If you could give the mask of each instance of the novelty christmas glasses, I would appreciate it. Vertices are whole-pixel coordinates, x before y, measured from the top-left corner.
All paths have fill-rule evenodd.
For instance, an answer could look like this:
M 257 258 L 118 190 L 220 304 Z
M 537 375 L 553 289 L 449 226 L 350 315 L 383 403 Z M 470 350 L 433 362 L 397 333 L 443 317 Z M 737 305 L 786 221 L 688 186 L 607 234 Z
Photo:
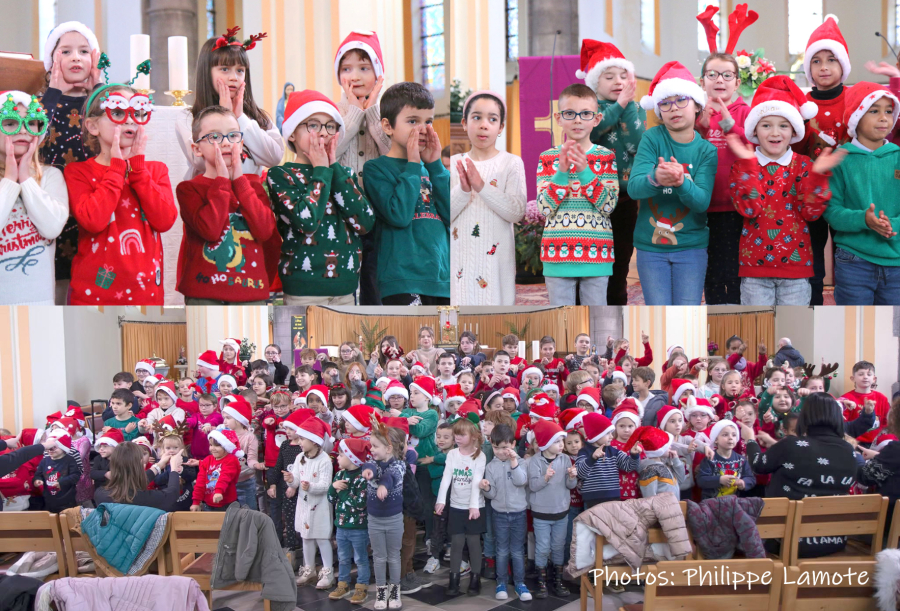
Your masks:
M 20 133 L 23 125 L 28 133 L 34 136 L 41 137 L 47 130 L 49 122 L 48 117 L 42 105 L 38 101 L 36 96 L 32 96 L 24 117 L 22 117 L 16 107 L 16 103 L 12 95 L 8 94 L 0 110 L 0 133 L 10 136 Z
M 106 98 L 100 103 L 100 108 L 105 110 L 108 118 L 114 123 L 119 124 L 124 124 L 130 116 L 134 122 L 140 125 L 145 125 L 150 119 L 152 111 L 152 103 L 147 95 L 136 93 L 129 100 L 120 91 L 114 91 L 106 96 Z

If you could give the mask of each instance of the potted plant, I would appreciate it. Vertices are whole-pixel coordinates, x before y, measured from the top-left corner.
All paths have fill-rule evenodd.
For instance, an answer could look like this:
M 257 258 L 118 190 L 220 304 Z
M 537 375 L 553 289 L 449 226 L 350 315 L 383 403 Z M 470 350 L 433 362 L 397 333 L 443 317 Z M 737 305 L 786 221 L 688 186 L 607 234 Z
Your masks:
M 360 338 L 362 344 L 360 348 L 367 357 L 380 346 L 382 340 L 387 334 L 387 329 L 380 326 L 380 322 L 376 320 L 373 326 L 368 320 L 364 319 L 361 322 L 361 331 L 354 331 L 353 334 Z
M 715 356 L 719 348 L 718 344 L 714 341 L 710 341 L 707 346 L 708 356 L 711 356 L 709 357 Z
M 544 223 L 544 218 L 538 210 L 536 202 L 532 200 L 526 204 L 525 216 L 515 229 L 516 268 L 516 284 L 538 284 L 543 282 L 543 265 L 540 259 L 540 247 Z
M 243 338 L 240 346 L 239 355 L 239 359 L 241 362 L 245 361 L 249 361 L 255 353 L 256 349 L 256 344 L 247 338 Z
M 450 113 L 451 123 L 461 123 L 463 116 L 463 105 L 465 101 L 472 92 L 471 88 L 463 93 L 460 79 L 453 79 L 451 83 L 450 104 Z

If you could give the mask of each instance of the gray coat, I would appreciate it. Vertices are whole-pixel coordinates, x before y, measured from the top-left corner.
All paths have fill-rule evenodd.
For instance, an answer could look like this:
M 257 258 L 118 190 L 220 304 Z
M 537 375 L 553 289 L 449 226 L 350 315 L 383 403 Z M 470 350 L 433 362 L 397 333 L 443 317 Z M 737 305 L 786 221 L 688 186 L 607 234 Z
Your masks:
M 557 455 L 551 464 L 542 452 L 533 456 L 528 465 L 528 485 L 531 492 L 530 501 L 532 513 L 551 514 L 559 514 L 569 510 L 571 495 L 569 490 L 577 486 L 577 478 L 568 478 L 567 470 L 574 465 L 571 458 L 564 453 Z M 547 468 L 552 465 L 554 473 L 549 482 L 544 479 Z
M 244 581 L 262 584 L 262 597 L 271 601 L 272 611 L 293 611 L 297 604 L 297 588 L 291 564 L 283 552 L 272 520 L 264 513 L 240 507 L 238 503 L 233 503 L 228 507 L 219 539 L 218 552 L 214 559 L 211 582 L 212 589 L 219 589 Z
M 507 513 L 526 511 L 527 506 L 526 492 L 527 476 L 527 467 L 520 458 L 515 469 L 510 469 L 510 461 L 503 461 L 496 457 L 485 467 L 485 478 L 490 482 L 491 486 L 489 490 L 483 491 L 484 497 L 491 500 L 491 509 L 496 512 Z

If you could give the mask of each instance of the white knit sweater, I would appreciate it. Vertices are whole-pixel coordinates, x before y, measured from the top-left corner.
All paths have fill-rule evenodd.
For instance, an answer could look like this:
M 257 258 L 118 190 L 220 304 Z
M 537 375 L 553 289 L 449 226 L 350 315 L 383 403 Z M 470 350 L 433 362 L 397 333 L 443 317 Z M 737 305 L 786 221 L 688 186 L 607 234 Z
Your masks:
M 462 191 L 456 166 L 457 160 L 468 158 L 468 154 L 456 155 L 451 158 L 451 302 L 455 305 L 515 305 L 515 241 L 513 224 L 523 219 L 526 202 L 526 182 L 522 158 L 501 150 L 496 156 L 486 161 L 472 161 L 486 184 L 480 193 Z M 479 236 L 473 236 L 477 224 Z

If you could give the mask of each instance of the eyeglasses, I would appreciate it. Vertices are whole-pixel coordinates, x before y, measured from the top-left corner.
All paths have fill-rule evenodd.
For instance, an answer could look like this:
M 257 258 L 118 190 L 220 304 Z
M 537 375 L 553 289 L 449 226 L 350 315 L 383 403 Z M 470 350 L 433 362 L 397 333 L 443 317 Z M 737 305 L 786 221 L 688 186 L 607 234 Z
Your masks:
M 114 92 L 106 97 L 101 103 L 100 108 L 105 110 L 108 118 L 115 124 L 125 124 L 129 116 L 133 121 L 140 125 L 146 124 L 150 119 L 152 111 L 152 104 L 148 96 L 141 94 L 135 94 L 129 100 L 118 92 Z
M 713 80 L 717 80 L 720 75 L 726 81 L 731 81 L 736 77 L 736 73 L 732 71 L 718 72 L 713 70 L 709 70 L 704 75 L 706 79 Z
M 593 119 L 598 113 L 590 111 L 585 111 L 577 112 L 570 110 L 565 110 L 560 113 L 563 119 L 568 120 L 573 120 L 578 117 L 585 121 L 589 121 Z
M 0 121 L 0 132 L 8 136 L 13 136 L 19 134 L 23 125 L 28 133 L 34 136 L 41 136 L 46 132 L 48 125 L 48 121 L 34 119 L 30 120 L 20 117 L 16 118 L 12 117 L 8 117 Z
M 658 103 L 657 105 L 661 112 L 667 112 L 671 110 L 673 106 L 677 107 L 678 109 L 682 109 L 686 107 L 691 99 L 690 97 L 684 96 L 680 96 L 673 100 L 664 100 Z
M 211 144 L 219 144 L 226 140 L 230 143 L 234 144 L 242 142 L 243 133 L 239 131 L 235 131 L 227 134 L 223 134 L 215 132 L 210 133 L 203 136 L 196 141 L 197 144 L 204 140 Z
M 318 133 L 322 130 L 323 126 L 329 135 L 333 135 L 338 132 L 339 127 L 336 122 L 329 122 L 323 125 L 317 121 L 312 121 L 312 120 L 305 123 L 308 133 Z

